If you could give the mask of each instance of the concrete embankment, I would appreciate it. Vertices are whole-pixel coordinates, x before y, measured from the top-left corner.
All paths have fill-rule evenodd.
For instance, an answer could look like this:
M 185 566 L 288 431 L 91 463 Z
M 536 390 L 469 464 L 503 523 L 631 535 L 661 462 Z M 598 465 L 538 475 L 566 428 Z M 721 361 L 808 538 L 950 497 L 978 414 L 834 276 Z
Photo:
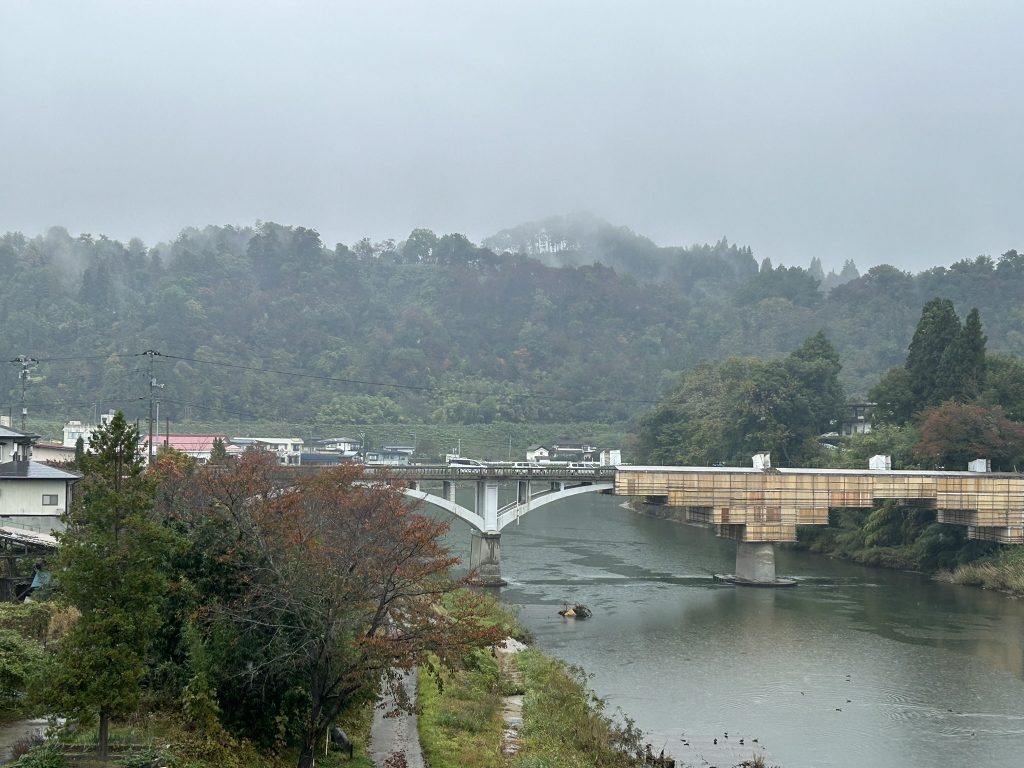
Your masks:
M 375 709 L 371 729 L 369 755 L 377 768 L 391 768 L 391 766 L 403 766 L 407 768 L 425 768 L 425 763 L 420 745 L 416 714 L 405 711 L 397 711 L 394 695 L 388 694 Z M 399 684 L 404 688 L 408 700 L 414 703 L 416 699 L 416 669 L 404 674 Z

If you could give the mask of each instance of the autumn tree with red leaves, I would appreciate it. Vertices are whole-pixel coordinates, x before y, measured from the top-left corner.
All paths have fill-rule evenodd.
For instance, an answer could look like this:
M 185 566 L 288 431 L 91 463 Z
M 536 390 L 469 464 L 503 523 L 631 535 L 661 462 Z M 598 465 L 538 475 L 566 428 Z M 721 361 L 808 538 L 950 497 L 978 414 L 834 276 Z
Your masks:
M 233 466 L 200 474 L 204 503 L 189 523 L 206 563 L 221 575 L 206 585 L 212 593 L 201 611 L 200 627 L 211 649 L 206 674 L 227 720 L 240 686 L 247 706 L 271 707 L 277 724 L 300 743 L 299 768 L 311 767 L 316 748 L 339 713 L 352 704 L 374 699 L 404 671 L 426 662 L 429 653 L 444 663 L 455 663 L 470 650 L 500 641 L 501 631 L 482 622 L 483 605 L 473 594 L 442 602 L 462 584 L 449 576 L 449 570 L 460 561 L 441 544 L 449 524 L 417 513 L 394 485 L 362 480 L 360 467 L 349 465 L 301 475 L 283 471 L 264 456 L 246 454 Z M 227 629 L 232 653 L 217 655 Z
M 1024 423 L 1009 420 L 1001 407 L 947 403 L 922 411 L 919 417 L 920 438 L 914 449 L 915 454 L 926 463 L 932 463 L 953 470 L 965 470 L 968 462 L 977 458 L 990 458 L 994 469 L 1013 470 L 1020 467 L 1024 458 Z

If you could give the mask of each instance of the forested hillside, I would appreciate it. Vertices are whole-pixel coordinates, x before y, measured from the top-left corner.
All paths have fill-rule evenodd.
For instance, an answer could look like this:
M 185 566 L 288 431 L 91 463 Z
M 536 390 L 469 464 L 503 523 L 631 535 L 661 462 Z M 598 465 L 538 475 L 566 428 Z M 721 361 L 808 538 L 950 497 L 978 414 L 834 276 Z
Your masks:
M 0 319 L 4 360 L 24 354 L 40 360 L 31 370 L 27 398 L 34 414 L 88 417 L 91 406 L 123 408 L 129 416 L 140 415 L 147 404 L 150 359 L 139 353 L 155 349 L 154 374 L 161 384 L 162 415 L 256 416 L 323 426 L 415 420 L 458 423 L 628 420 L 642 413 L 697 363 L 741 355 L 783 359 L 821 329 L 840 355 L 842 384 L 849 395 L 865 395 L 886 370 L 902 364 L 922 306 L 935 295 L 951 299 L 961 316 L 976 306 L 984 319 L 989 351 L 1024 355 L 1024 256 L 1011 251 L 996 259 L 982 256 L 914 275 L 881 265 L 839 286 L 837 275 L 822 275 L 819 261 L 804 268 L 758 263 L 751 249 L 727 243 L 663 248 L 627 230 L 592 220 L 579 237 L 570 231 L 546 235 L 572 247 L 532 255 L 539 225 L 507 231 L 487 241 L 501 252 L 477 246 L 461 235 L 415 230 L 405 241 L 326 246 L 314 230 L 266 223 L 250 228 L 223 226 L 184 230 L 173 243 L 150 247 L 53 229 L 35 238 L 9 232 L 0 239 Z M 7 364 L 0 373 L 4 410 L 19 408 L 19 366 Z M 857 274 L 849 263 L 842 280 Z

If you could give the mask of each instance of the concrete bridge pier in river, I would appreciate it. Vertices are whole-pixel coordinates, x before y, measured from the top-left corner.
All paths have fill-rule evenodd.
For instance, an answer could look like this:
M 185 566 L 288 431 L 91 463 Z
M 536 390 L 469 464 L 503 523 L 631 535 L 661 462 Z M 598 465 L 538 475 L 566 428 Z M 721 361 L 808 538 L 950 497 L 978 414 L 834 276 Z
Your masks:
M 583 492 L 612 492 L 612 468 L 597 468 L 571 471 L 564 468 L 548 470 L 495 467 L 445 470 L 445 477 L 430 476 L 430 470 L 423 470 L 421 479 L 409 479 L 403 493 L 446 510 L 470 524 L 472 528 L 469 565 L 475 583 L 487 587 L 507 585 L 501 574 L 501 530 L 533 509 Z M 456 482 L 474 484 L 473 509 L 463 507 L 455 501 Z M 499 486 L 515 483 L 515 501 L 499 506 Z M 421 486 L 423 482 L 441 480 L 440 493 L 425 491 Z
M 777 577 L 775 565 L 775 542 L 753 542 L 737 541 L 737 547 L 735 573 L 726 579 L 742 585 L 759 586 L 791 586 L 795 584 L 794 580 Z

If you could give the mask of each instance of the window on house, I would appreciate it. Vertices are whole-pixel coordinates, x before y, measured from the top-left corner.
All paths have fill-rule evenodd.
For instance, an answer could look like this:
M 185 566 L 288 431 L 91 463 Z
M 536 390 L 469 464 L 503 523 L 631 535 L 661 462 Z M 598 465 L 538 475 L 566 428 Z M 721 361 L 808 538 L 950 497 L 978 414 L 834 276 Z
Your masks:
M 58 494 L 42 494 L 42 506 L 56 506 L 58 503 Z

